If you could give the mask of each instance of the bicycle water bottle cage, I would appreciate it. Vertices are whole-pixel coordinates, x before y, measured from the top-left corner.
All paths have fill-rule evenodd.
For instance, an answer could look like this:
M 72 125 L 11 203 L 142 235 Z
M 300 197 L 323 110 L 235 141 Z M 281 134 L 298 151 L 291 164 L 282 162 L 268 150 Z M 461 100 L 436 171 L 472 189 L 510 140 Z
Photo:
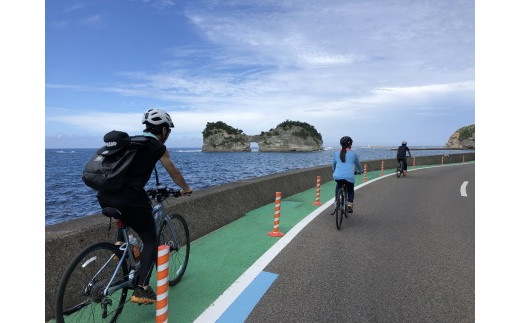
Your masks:
M 115 208 L 111 207 L 106 207 L 102 209 L 102 214 L 110 218 L 120 219 L 121 212 Z

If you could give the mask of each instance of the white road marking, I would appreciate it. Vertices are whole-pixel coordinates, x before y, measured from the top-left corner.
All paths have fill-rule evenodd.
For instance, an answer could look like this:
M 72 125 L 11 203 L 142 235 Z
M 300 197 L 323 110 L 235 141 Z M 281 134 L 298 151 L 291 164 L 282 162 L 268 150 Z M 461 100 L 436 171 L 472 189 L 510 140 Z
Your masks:
M 466 187 L 468 183 L 468 181 L 464 181 L 461 186 L 460 188 L 460 192 L 461 196 L 466 197 L 467 197 L 466 188 Z

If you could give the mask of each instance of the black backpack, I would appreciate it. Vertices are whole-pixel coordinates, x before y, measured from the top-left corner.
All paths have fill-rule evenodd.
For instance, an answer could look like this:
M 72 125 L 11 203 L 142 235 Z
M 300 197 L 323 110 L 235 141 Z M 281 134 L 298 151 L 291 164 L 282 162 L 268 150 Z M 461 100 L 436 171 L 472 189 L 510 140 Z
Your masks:
M 82 175 L 82 179 L 86 185 L 95 190 L 103 192 L 115 192 L 119 191 L 128 183 L 129 179 L 126 175 L 139 149 L 144 146 L 147 140 L 150 140 L 145 136 L 137 136 L 129 137 L 127 133 L 118 131 L 111 131 L 105 135 L 104 140 L 106 145 L 97 150 L 85 166 Z

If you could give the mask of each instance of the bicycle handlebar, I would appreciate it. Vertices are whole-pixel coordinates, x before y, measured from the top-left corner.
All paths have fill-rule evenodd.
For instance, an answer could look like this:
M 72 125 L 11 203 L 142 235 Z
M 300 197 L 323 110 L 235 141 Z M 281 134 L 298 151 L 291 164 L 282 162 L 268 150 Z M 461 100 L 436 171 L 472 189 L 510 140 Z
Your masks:
M 146 193 L 150 198 L 155 200 L 159 202 L 166 198 L 171 196 L 176 197 L 176 198 L 181 196 L 180 190 L 176 190 L 171 188 L 168 188 L 164 185 L 159 185 L 155 188 L 154 188 L 146 190 Z

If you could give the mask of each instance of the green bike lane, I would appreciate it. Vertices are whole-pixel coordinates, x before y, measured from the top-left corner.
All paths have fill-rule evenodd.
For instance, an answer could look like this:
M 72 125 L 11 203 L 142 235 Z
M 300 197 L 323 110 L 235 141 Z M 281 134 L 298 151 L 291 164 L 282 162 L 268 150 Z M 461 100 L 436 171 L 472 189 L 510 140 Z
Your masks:
M 171 322 L 192 322 L 196 319 L 245 272 L 280 239 L 267 234 L 273 230 L 275 192 L 273 192 L 273 202 L 264 206 L 246 213 L 243 217 L 211 233 L 192 242 L 187 270 L 183 278 L 177 285 L 169 288 L 168 303 L 168 317 Z M 283 191 L 280 212 L 280 231 L 286 234 L 297 224 L 319 207 L 313 204 L 316 198 L 316 187 L 291 196 L 284 197 Z M 151 322 L 155 320 L 156 309 L 154 305 L 139 305 L 128 302 L 125 306 L 119 318 L 120 322 Z M 334 198 L 335 182 L 331 181 L 320 185 L 320 200 L 322 204 Z M 380 170 L 367 172 L 367 181 L 380 178 Z M 357 175 L 355 187 L 363 184 L 363 175 Z M 395 169 L 386 169 L 384 174 L 395 174 Z M 152 287 L 156 285 L 155 272 L 150 283 Z M 432 166 L 417 166 L 416 169 L 424 168 Z

